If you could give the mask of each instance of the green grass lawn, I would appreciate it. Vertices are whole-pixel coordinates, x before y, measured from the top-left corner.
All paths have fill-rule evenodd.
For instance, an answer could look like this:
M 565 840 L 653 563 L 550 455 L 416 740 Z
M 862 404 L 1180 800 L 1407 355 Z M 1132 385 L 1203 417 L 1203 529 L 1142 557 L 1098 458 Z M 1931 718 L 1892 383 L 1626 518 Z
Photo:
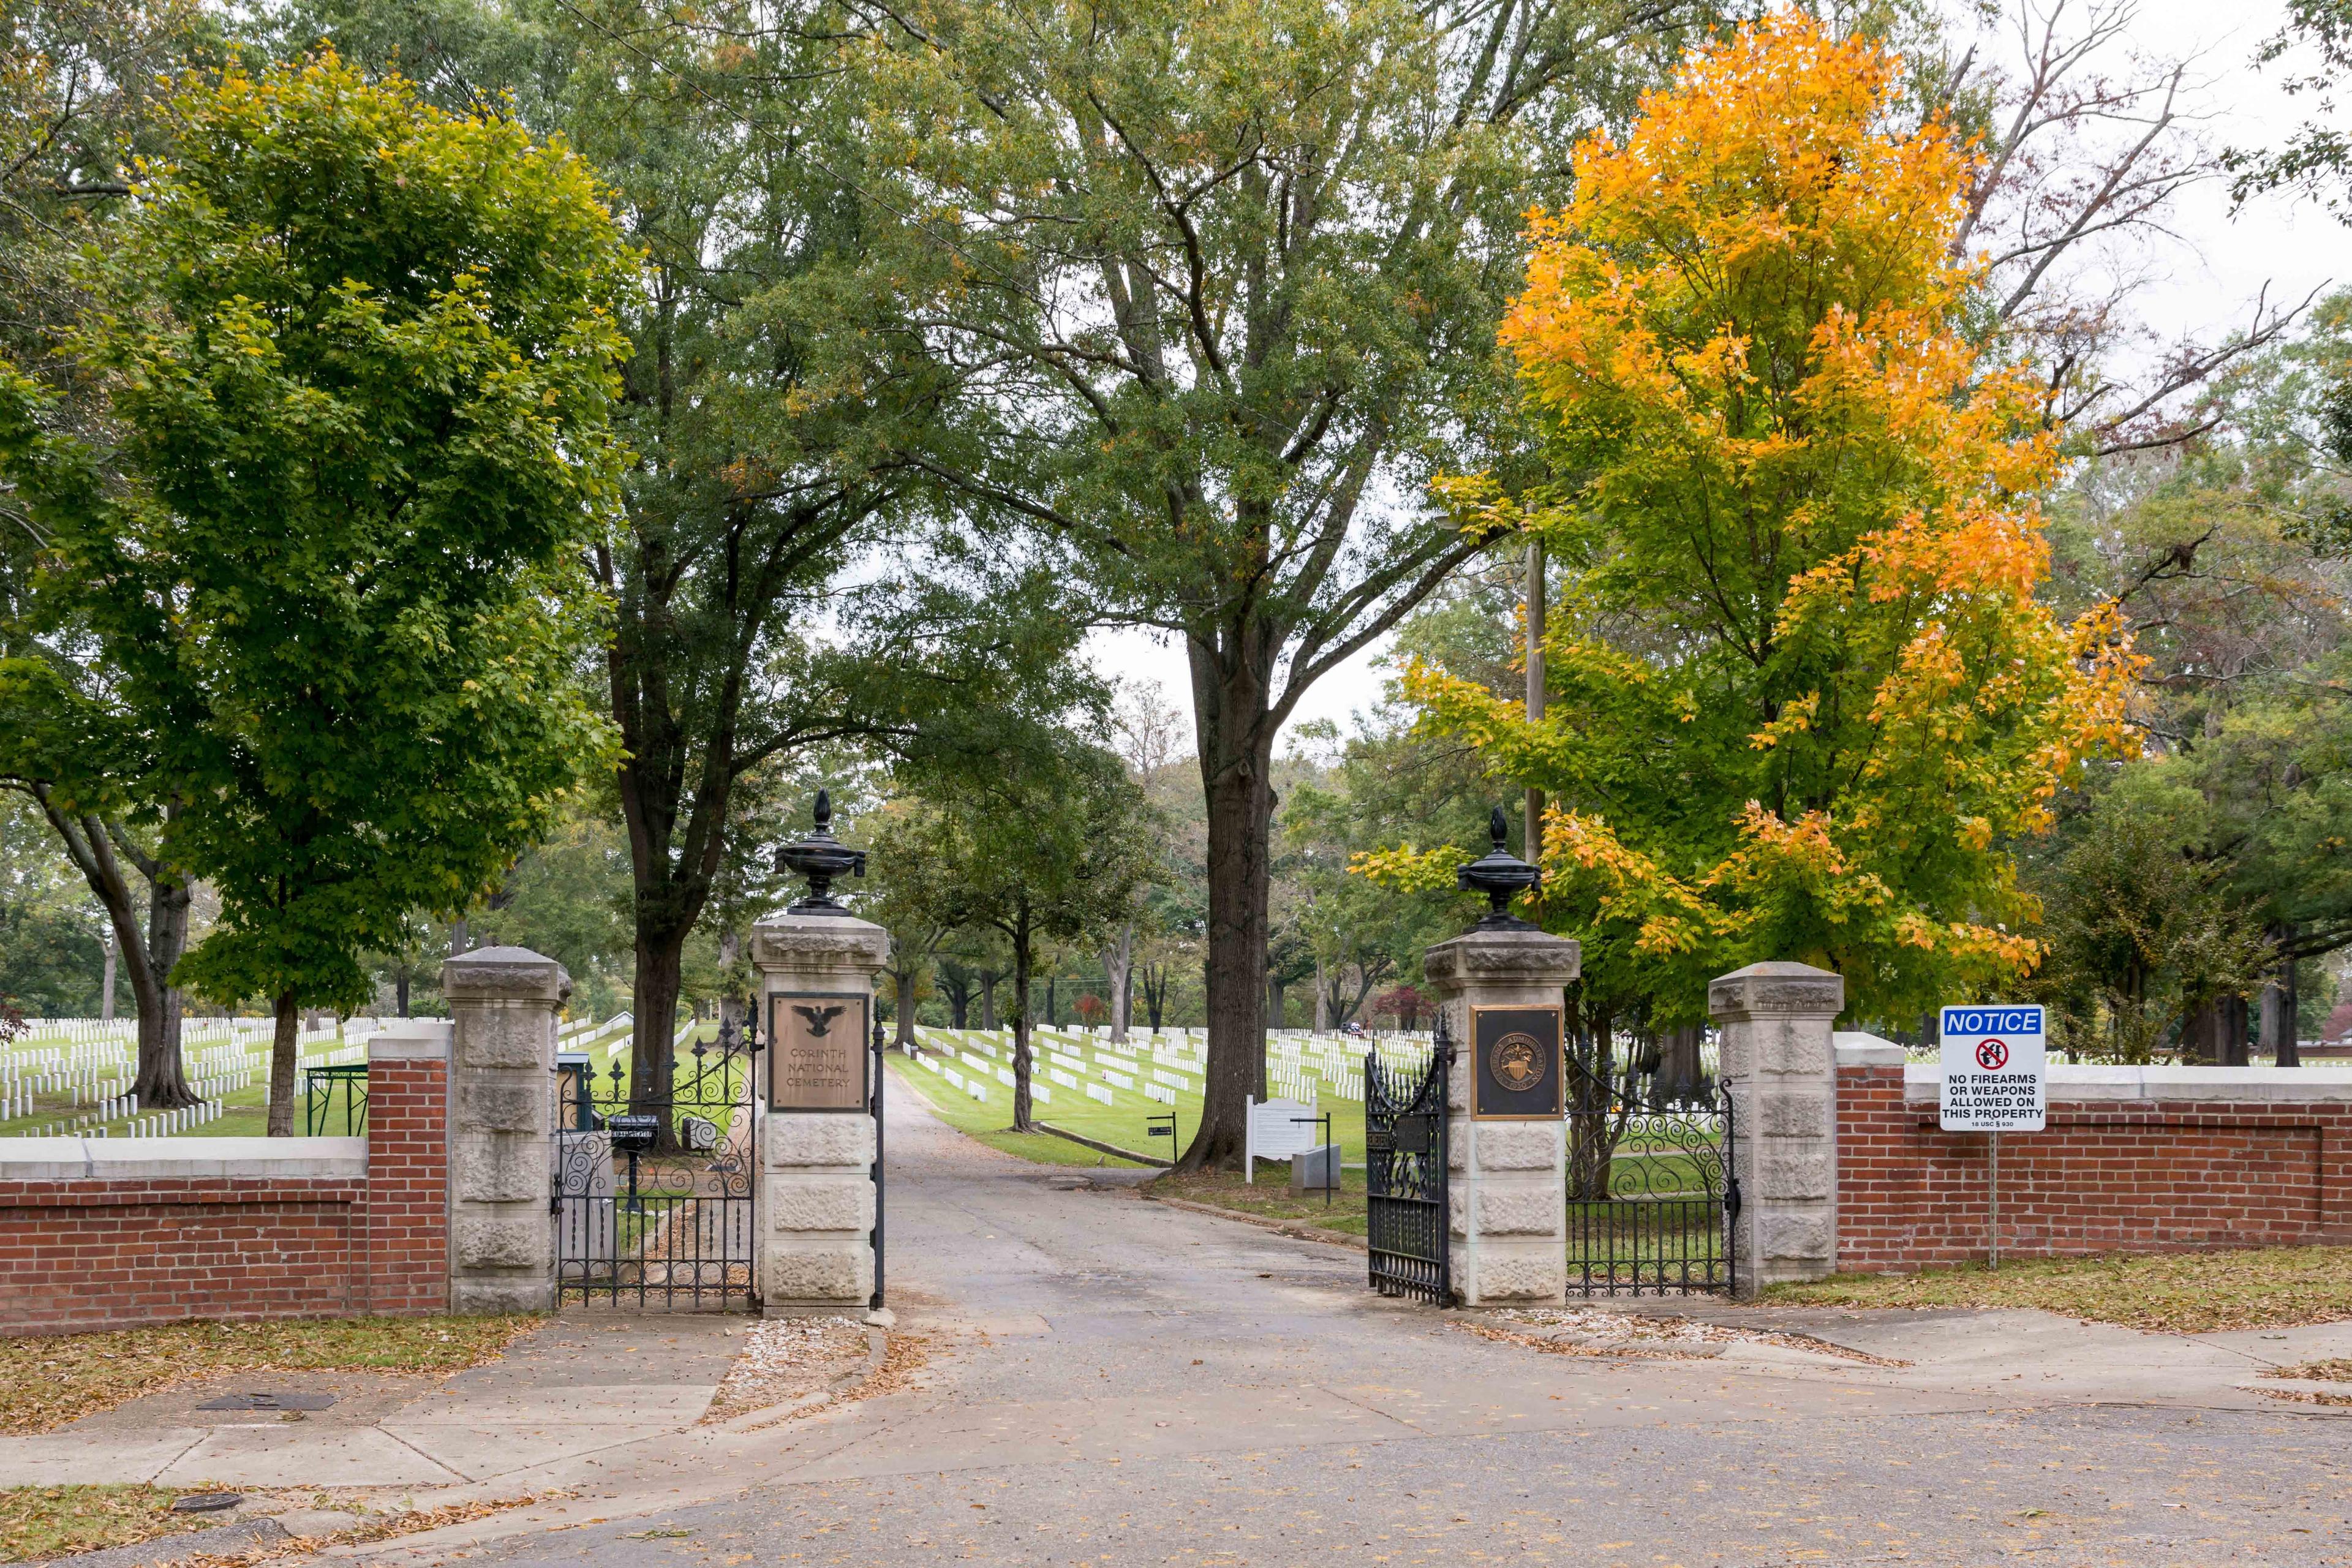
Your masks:
M 943 1121 L 976 1141 L 1013 1155 L 1039 1163 L 1093 1167 L 1139 1168 L 1132 1162 L 1118 1159 L 1049 1134 L 1022 1134 L 1008 1130 L 1011 1114 L 1009 1092 L 993 1096 L 988 1105 L 974 1101 L 933 1072 L 895 1053 L 887 1058 L 892 1071 Z
M 67 1485 L 0 1488 L 0 1563 L 42 1561 L 68 1553 L 81 1553 L 209 1527 L 218 1520 L 199 1514 L 174 1514 L 170 1509 L 180 1489 L 142 1485 Z
M 1138 1152 L 1170 1159 L 1180 1153 L 1198 1128 L 1202 1097 L 1195 1090 L 1177 1090 L 1173 1106 L 1150 1100 L 1139 1088 L 1149 1076 L 1149 1062 L 1118 1068 L 1138 1080 L 1134 1090 L 1106 1083 L 1091 1073 L 1080 1080 L 1107 1088 L 1113 1099 L 1108 1105 L 1049 1079 L 1042 1048 L 1045 1042 L 1084 1060 L 1121 1064 L 1121 1054 L 1041 1029 L 1041 1048 L 1033 1081 L 1052 1095 L 1034 1107 L 1037 1119 L 1074 1132 Z M 908 1080 L 922 1088 L 932 1102 L 953 1101 L 976 1112 L 979 1123 L 1002 1128 L 1010 1122 L 1012 1089 L 990 1076 L 985 1079 L 990 1098 L 985 1104 L 971 1100 L 938 1074 L 936 1054 L 927 1048 L 925 1062 L 918 1064 L 893 1054 Z M 1331 1138 L 1341 1145 L 1343 1163 L 1361 1164 L 1364 1159 L 1362 1103 L 1341 1099 L 1327 1090 L 1318 1096 L 1318 1111 L 1331 1115 Z M 1149 1135 L 1149 1119 L 1174 1111 L 1176 1140 Z M 1287 1162 L 1264 1164 L 1287 1182 Z M 953 1065 L 969 1079 L 978 1071 L 960 1062 Z M 1009 1067 L 1009 1047 L 1000 1047 L 996 1060 Z M 962 1109 L 947 1118 L 962 1128 Z M 937 1037 L 948 1031 L 925 1031 Z
M 1270 1219 L 1296 1222 L 1318 1228 L 1357 1236 L 1364 1236 L 1367 1226 L 1365 1172 L 1343 1169 L 1341 1189 L 1329 1194 L 1291 1193 L 1287 1169 L 1262 1163 L 1256 1183 L 1245 1184 L 1238 1173 L 1214 1172 L 1161 1174 L 1146 1184 L 1149 1194 L 1193 1202 Z

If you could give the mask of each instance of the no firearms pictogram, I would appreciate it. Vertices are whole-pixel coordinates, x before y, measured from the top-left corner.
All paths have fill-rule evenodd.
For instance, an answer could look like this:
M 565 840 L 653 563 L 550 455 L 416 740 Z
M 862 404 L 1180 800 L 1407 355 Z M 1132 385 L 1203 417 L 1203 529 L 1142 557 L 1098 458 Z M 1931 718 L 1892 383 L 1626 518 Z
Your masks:
M 1979 1067 L 1987 1070 L 1997 1070 L 2005 1066 L 2009 1058 L 2008 1047 L 2000 1039 L 1989 1038 L 1981 1041 L 1975 1050 L 1975 1058 Z

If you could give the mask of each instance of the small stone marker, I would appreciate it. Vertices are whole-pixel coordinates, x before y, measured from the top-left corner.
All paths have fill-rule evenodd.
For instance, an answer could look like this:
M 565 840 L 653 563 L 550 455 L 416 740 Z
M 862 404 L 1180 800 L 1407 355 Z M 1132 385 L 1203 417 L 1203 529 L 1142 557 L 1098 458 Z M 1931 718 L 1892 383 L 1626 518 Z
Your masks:
M 1321 1144 L 1294 1154 L 1291 1160 L 1291 1190 L 1295 1193 L 1319 1191 L 1328 1194 L 1340 1187 L 1340 1147 L 1337 1144 Z
M 1938 1125 L 1945 1131 L 1997 1132 L 2044 1131 L 2046 1109 L 2044 1010 L 2040 1005 L 1992 1005 L 1979 1006 L 1947 1006 L 1940 1011 L 1941 1082 Z

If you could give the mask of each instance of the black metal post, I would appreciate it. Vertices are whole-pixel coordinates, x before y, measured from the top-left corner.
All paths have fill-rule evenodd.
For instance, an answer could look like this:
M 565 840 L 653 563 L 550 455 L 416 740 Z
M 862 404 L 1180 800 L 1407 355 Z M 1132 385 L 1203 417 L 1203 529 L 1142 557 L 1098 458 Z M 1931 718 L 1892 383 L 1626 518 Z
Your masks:
M 874 1019 L 870 1042 L 871 1079 L 869 1107 L 875 1128 L 876 1150 L 871 1177 L 875 1189 L 875 1221 L 871 1237 L 874 1258 L 874 1289 L 870 1303 L 871 1310 L 882 1310 L 885 1300 L 885 1173 L 883 1160 L 884 1112 L 885 1032 L 877 1013 Z
M 1446 1185 L 1439 1189 L 1449 1199 L 1449 1206 L 1441 1210 L 1438 1251 L 1440 1303 L 1450 1308 L 1455 1301 L 1451 1278 L 1450 1184 L 1450 1075 L 1455 1049 L 1442 1005 L 1436 1020 L 1433 1051 L 1438 1089 L 1435 1111 L 1436 1168 Z

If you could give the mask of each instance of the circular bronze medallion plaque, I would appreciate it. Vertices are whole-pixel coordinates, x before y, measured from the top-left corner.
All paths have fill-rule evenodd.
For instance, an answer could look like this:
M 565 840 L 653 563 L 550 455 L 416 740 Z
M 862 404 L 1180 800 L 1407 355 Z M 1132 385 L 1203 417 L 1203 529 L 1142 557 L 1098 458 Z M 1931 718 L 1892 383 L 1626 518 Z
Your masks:
M 1522 1092 L 1537 1088 L 1544 1081 L 1548 1069 L 1538 1040 L 1526 1032 L 1508 1033 L 1496 1041 L 1490 1051 L 1489 1068 L 1493 1080 L 1508 1091 Z

